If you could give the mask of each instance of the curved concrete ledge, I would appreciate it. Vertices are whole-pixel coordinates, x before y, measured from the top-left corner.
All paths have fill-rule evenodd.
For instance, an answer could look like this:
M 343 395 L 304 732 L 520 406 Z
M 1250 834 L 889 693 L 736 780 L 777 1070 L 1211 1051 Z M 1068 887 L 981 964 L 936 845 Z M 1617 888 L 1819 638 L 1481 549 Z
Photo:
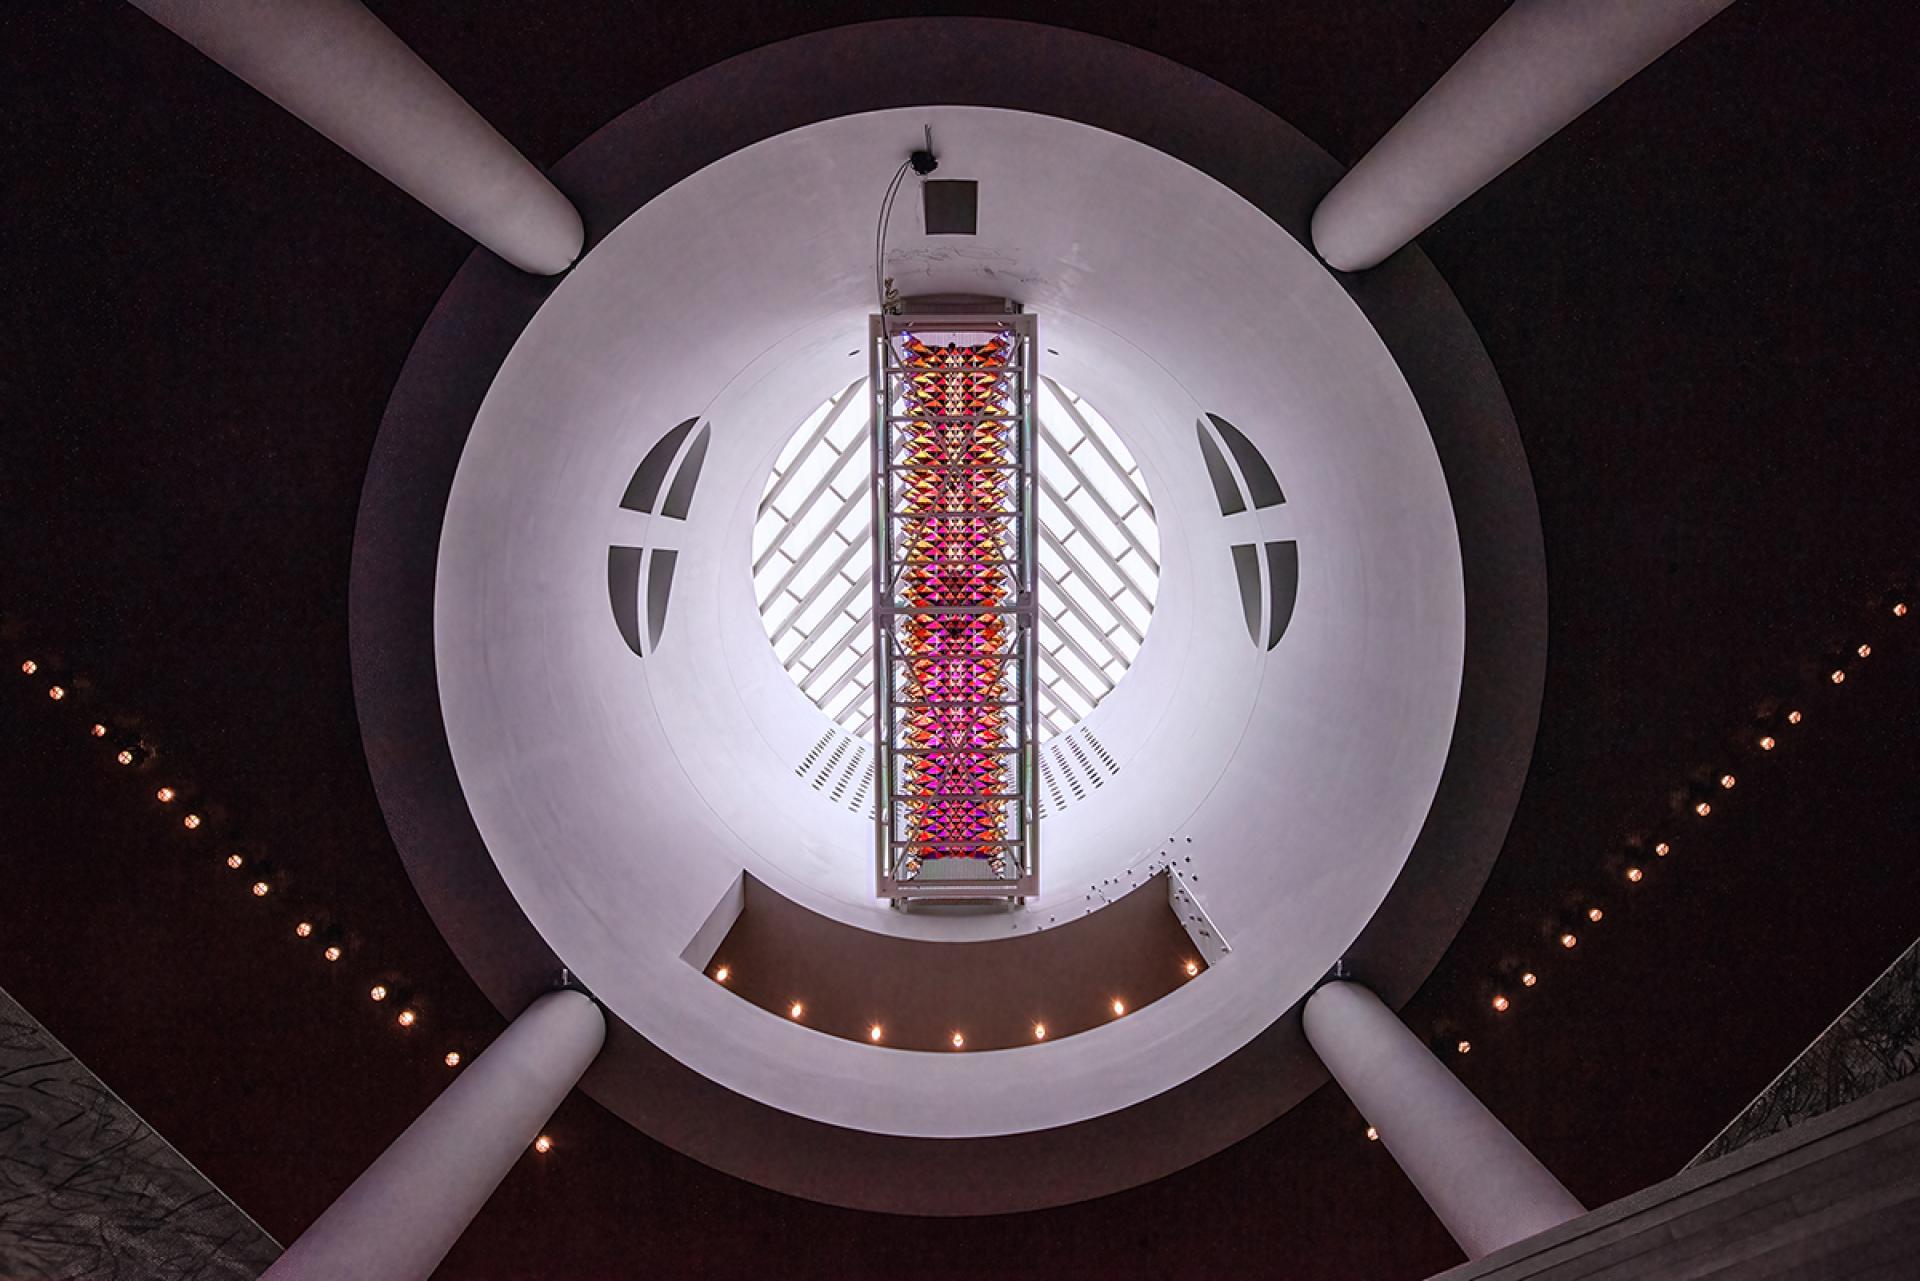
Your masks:
M 987 941 L 947 942 L 877 934 L 814 912 L 748 876 L 743 878 L 739 915 L 709 958 L 686 957 L 716 979 L 724 966 L 729 990 L 777 1017 L 790 1018 L 795 1001 L 803 1005 L 800 1022 L 825 1034 L 899 1050 L 938 1052 L 1011 1048 L 1072 1036 L 1137 1011 L 1206 973 L 1204 958 L 1169 905 L 1168 877 L 1163 871 L 1106 908 L 1051 928 Z

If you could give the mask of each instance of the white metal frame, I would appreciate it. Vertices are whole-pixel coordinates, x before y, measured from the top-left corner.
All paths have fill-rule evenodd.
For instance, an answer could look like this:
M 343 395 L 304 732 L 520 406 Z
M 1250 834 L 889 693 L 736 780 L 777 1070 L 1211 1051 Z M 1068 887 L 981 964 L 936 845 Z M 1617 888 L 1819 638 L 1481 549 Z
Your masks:
M 1021 314 L 884 314 L 871 317 L 869 329 L 873 554 L 872 587 L 874 630 L 873 679 L 876 788 L 875 857 L 876 895 L 901 905 L 914 900 L 1003 898 L 1021 902 L 1038 892 L 1039 864 L 1038 673 L 1038 349 L 1034 317 Z M 898 366 L 894 338 L 913 332 L 1009 337 L 1013 349 L 1004 371 L 1010 385 L 1010 414 L 972 420 L 939 417 L 943 421 L 1012 421 L 1015 451 L 1009 468 L 1014 474 L 1013 540 L 1014 604 L 994 606 L 927 606 L 907 600 L 897 588 L 905 568 L 894 546 L 896 478 L 902 468 L 896 457 L 894 424 L 916 421 L 906 411 L 903 377 L 917 371 Z M 1015 625 L 1012 659 L 1018 691 L 1011 735 L 1005 746 L 963 750 L 1015 756 L 1013 790 L 976 796 L 1002 810 L 999 838 L 967 845 L 981 851 L 979 862 L 998 861 L 999 870 L 971 869 L 959 876 L 930 876 L 918 850 L 927 845 L 908 832 L 902 802 L 912 799 L 899 772 L 903 757 L 941 750 L 903 747 L 898 740 L 901 658 L 896 648 L 898 620 L 920 615 L 1011 614 Z

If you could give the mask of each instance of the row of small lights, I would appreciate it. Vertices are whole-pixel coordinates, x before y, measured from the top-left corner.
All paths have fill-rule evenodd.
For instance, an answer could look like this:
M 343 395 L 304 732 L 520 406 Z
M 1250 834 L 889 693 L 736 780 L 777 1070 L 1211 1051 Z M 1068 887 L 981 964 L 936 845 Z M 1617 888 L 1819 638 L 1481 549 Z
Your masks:
M 1496 991 L 1490 1001 L 1490 1008 L 1495 1015 L 1506 1014 L 1513 1006 L 1513 1001 L 1505 991 Z M 1771 753 L 1779 747 L 1780 739 L 1774 733 L 1764 733 L 1753 744 L 1763 753 Z M 1579 936 L 1573 929 L 1563 929 L 1557 937 L 1560 948 L 1571 951 L 1578 946 Z M 1624 869 L 1623 876 L 1628 883 L 1636 885 L 1643 882 L 1647 871 L 1635 862 Z M 1714 812 L 1713 802 L 1703 797 L 1689 807 L 1697 818 L 1704 820 Z M 1730 793 L 1740 781 L 1733 772 L 1722 772 L 1716 780 L 1719 790 Z M 1848 678 L 1844 666 L 1836 666 L 1827 673 L 1826 682 L 1833 686 L 1843 685 Z M 1517 980 L 1523 988 L 1533 989 L 1541 980 L 1536 972 L 1530 969 L 1521 972 Z M 1795 728 L 1804 722 L 1804 712 L 1797 707 L 1788 709 L 1783 719 L 1787 726 Z M 1911 611 L 1907 601 L 1892 602 L 1887 611 L 1896 619 L 1905 619 Z M 1664 858 L 1672 854 L 1672 843 L 1663 839 L 1653 844 L 1652 851 L 1656 858 Z M 1602 907 L 1592 905 L 1583 914 L 1589 923 L 1598 924 L 1606 918 Z M 1863 642 L 1852 649 L 1854 657 L 1861 660 L 1869 658 L 1873 652 L 1872 644 Z M 1474 1047 L 1470 1039 L 1462 1038 L 1455 1043 L 1455 1053 L 1468 1055 Z M 1368 1125 L 1364 1136 L 1371 1142 L 1379 1139 L 1377 1127 Z
M 142 743 L 117 748 L 114 760 L 122 766 L 134 766 L 152 752 Z M 404 1003 L 395 1016 L 395 1025 L 409 1030 L 419 1023 L 419 1010 Z M 1514 1001 L 1502 990 L 1494 994 L 1489 1005 L 1495 1014 L 1508 1013 Z M 173 786 L 160 786 L 154 796 L 161 805 L 172 805 L 179 797 Z M 197 812 L 185 812 L 180 821 L 188 832 L 202 828 L 205 819 Z M 272 892 L 271 882 L 257 878 L 249 887 L 253 897 L 264 899 Z M 1561 948 L 1572 951 L 1579 943 L 1578 935 L 1570 928 L 1557 935 Z M 377 1004 L 394 995 L 383 982 L 369 988 L 369 998 Z M 329 963 L 341 960 L 345 952 L 338 942 L 330 942 L 321 955 Z M 441 1059 L 448 1069 L 457 1069 L 464 1061 L 459 1049 L 448 1050 Z M 312 938 L 317 927 L 304 918 L 293 927 L 297 938 Z M 1692 811 L 1700 820 L 1710 816 L 1714 806 L 1704 797 L 1693 804 Z M 1643 882 L 1645 870 L 1636 864 L 1627 866 L 1623 875 L 1630 884 Z M 1778 746 L 1777 736 L 1765 733 L 1755 743 L 1762 752 L 1773 752 Z M 1539 975 L 1529 968 L 1518 976 L 1521 987 L 1531 989 L 1539 984 Z M 795 1021 L 804 1020 L 805 1002 L 795 999 L 788 1006 L 788 1016 Z M 49 685 L 48 698 L 59 703 L 68 697 L 68 689 L 57 683 Z M 1721 791 L 1733 791 L 1739 779 L 1727 771 L 1717 779 Z M 884 1042 L 884 1027 L 877 1023 L 869 1025 L 868 1040 L 876 1045 Z M 1126 1015 L 1126 1001 L 1117 995 L 1108 1004 L 1114 1018 Z M 224 859 L 229 870 L 241 870 L 245 865 L 244 856 L 235 851 Z M 1842 666 L 1829 671 L 1827 681 L 1836 686 L 1846 683 L 1847 673 Z M 1596 904 L 1584 912 L 1589 924 L 1600 924 L 1606 913 Z M 966 1047 L 965 1032 L 955 1029 L 948 1040 L 955 1051 Z M 1906 601 L 1898 601 L 1889 608 L 1894 618 L 1905 618 L 1911 610 Z M 731 977 L 731 968 L 723 963 L 713 971 L 713 978 L 724 985 Z M 1672 851 L 1671 843 L 1663 839 L 1653 846 L 1654 856 L 1665 859 Z M 554 1146 L 549 1135 L 538 1136 L 533 1148 L 544 1155 Z M 104 723 L 94 722 L 88 731 L 96 739 L 105 739 L 110 731 Z M 1048 1028 L 1042 1021 L 1031 1025 L 1035 1042 L 1047 1040 Z M 1789 727 L 1803 723 L 1802 710 L 1790 708 L 1784 719 Z M 29 657 L 20 664 L 23 675 L 34 676 L 40 665 Z M 1471 1040 L 1462 1037 L 1455 1043 L 1456 1054 L 1467 1055 L 1473 1048 Z M 1190 978 L 1200 973 L 1198 962 L 1190 959 L 1183 963 L 1184 974 Z M 1872 654 L 1872 645 L 1863 642 L 1852 651 L 1859 660 Z M 1377 1128 L 1369 1125 L 1365 1132 L 1368 1140 L 1378 1140 Z
M 368 998 L 377 1005 L 394 999 L 398 1006 L 392 1018 L 396 1026 L 410 1031 L 421 1023 L 421 1010 L 384 982 L 377 982 L 368 989 Z M 113 760 L 120 766 L 130 767 L 144 763 L 155 754 L 143 739 L 116 744 Z M 321 935 L 328 941 L 320 953 L 325 963 L 338 963 L 346 954 L 336 930 Z M 162 784 L 153 794 L 156 803 L 167 808 L 182 800 L 178 787 Z M 257 874 L 247 887 L 253 898 L 265 900 L 273 893 L 273 882 Z M 308 940 L 322 933 L 313 920 L 302 917 L 292 928 L 297 939 Z M 207 822 L 203 814 L 190 810 L 180 815 L 181 828 L 190 832 L 199 831 Z M 466 1058 L 457 1047 L 441 1054 L 441 1061 L 449 1070 L 461 1068 Z M 223 863 L 231 871 L 241 871 L 247 866 L 247 858 L 236 850 L 224 856 Z M 48 698 L 55 702 L 67 702 L 72 692 L 63 684 L 53 683 L 47 689 Z M 543 1155 L 553 1150 L 554 1142 L 550 1135 L 540 1134 L 531 1145 L 534 1151 Z M 88 726 L 90 738 L 106 740 L 112 732 L 105 723 L 95 721 Z M 39 661 L 26 657 L 18 667 L 23 676 L 32 677 L 41 672 Z
M 789 1018 L 797 1022 L 804 1021 L 807 1007 L 802 1000 L 794 999 L 788 1004 L 787 1013 Z M 1110 999 L 1108 1007 L 1112 1018 L 1118 1018 L 1127 1015 L 1129 1008 L 1124 998 L 1116 996 Z M 872 1022 L 867 1028 L 867 1040 L 874 1045 L 883 1044 L 885 1040 L 884 1025 Z M 729 964 L 720 964 L 711 971 L 711 978 L 724 985 L 731 981 L 733 972 Z M 963 1030 L 955 1029 L 949 1033 L 948 1042 L 953 1050 L 965 1050 L 967 1042 Z M 1048 1040 L 1049 1030 L 1046 1023 L 1037 1020 L 1031 1026 L 1032 1037 L 1035 1042 Z M 1201 968 L 1197 960 L 1189 958 L 1182 963 L 1181 970 L 1188 980 L 1199 975 Z

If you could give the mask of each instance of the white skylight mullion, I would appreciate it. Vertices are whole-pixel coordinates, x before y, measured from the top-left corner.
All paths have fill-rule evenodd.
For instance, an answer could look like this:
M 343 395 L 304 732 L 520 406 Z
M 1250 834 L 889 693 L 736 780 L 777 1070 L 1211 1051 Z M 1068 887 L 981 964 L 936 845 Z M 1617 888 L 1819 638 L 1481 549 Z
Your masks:
M 1041 657 L 1041 668 L 1043 675 L 1050 667 L 1054 674 L 1052 679 L 1043 681 L 1042 687 L 1047 689 L 1051 697 L 1076 720 L 1084 716 L 1092 710 L 1095 703 L 1074 687 L 1073 683 L 1063 678 L 1064 670 L 1054 656 L 1043 651 Z
M 1099 670 L 1111 682 L 1114 678 L 1106 672 L 1109 666 L 1117 664 L 1123 671 L 1133 657 L 1115 645 L 1111 637 L 1091 626 L 1083 615 L 1072 610 L 1062 609 L 1053 620 L 1060 633 L 1074 642 L 1078 651 L 1089 666 Z
M 1059 555 L 1073 572 L 1095 584 L 1099 582 L 1067 545 L 1067 538 L 1075 531 L 1069 530 L 1067 536 L 1059 535 L 1042 521 L 1041 532 L 1044 543 Z M 1111 572 L 1119 578 L 1121 587 L 1138 597 L 1143 608 L 1150 613 L 1151 601 L 1132 580 L 1109 561 L 1108 566 Z M 1135 627 L 1129 618 L 1128 630 L 1135 635 L 1136 640 L 1144 640 L 1144 626 Z M 1048 487 L 1043 476 L 1042 481 L 1043 490 Z
M 775 585 L 780 577 L 794 562 L 783 550 L 775 548 L 780 563 L 770 558 L 766 566 L 755 573 L 754 580 L 756 597 L 764 616 L 767 610 L 772 609 L 779 601 L 779 593 Z
M 1044 581 L 1055 589 L 1062 603 L 1061 613 L 1071 613 L 1110 650 L 1113 657 L 1125 664 L 1130 663 L 1132 656 L 1116 644 L 1099 621 L 1074 597 L 1065 584 L 1042 564 L 1039 568 Z M 1091 654 L 1085 654 L 1088 661 L 1096 667 L 1102 664 L 1094 661 Z M 1068 635 L 1062 627 L 1061 635 Z
M 857 674 L 864 668 L 871 671 L 874 664 L 874 608 L 870 602 L 857 609 L 848 609 L 841 614 L 853 622 L 850 630 L 838 639 L 799 682 L 802 692 L 831 717 L 829 707 L 850 674 Z M 854 654 L 854 665 L 841 671 L 841 678 L 816 695 L 808 690 L 815 674 L 831 666 L 844 653 Z M 872 676 L 867 676 L 868 684 L 872 684 Z
M 1143 508 L 1136 508 L 1125 517 L 1125 523 L 1134 529 L 1135 533 L 1158 548 L 1157 529 L 1154 516 Z
M 791 632 L 780 641 L 774 643 L 775 654 L 783 666 L 795 674 L 796 684 L 800 680 L 796 669 L 798 665 L 793 662 L 793 657 L 801 645 L 805 644 L 807 637 L 797 632 Z
M 837 679 L 819 695 L 818 702 L 822 704 L 830 704 L 834 696 L 851 680 L 859 678 L 861 672 L 870 669 L 871 644 L 856 642 L 836 648 L 835 661 L 843 654 L 852 653 L 854 660 L 851 665 L 838 672 Z M 856 623 L 855 630 L 862 630 L 862 626 Z M 864 628 L 870 633 L 870 625 Z
M 788 597 L 796 602 L 783 623 L 769 633 L 770 639 L 776 642 L 793 626 L 802 612 L 830 585 L 837 580 L 845 581 L 847 577 L 842 571 L 847 563 L 862 546 L 860 542 L 849 541 L 828 568 L 806 592 L 787 592 Z M 776 604 L 777 591 L 762 605 L 763 615 Z
M 1120 530 L 1124 537 L 1157 571 L 1158 567 L 1157 557 L 1148 551 L 1112 507 L 1098 486 L 1094 485 L 1071 453 L 1056 448 L 1054 452 L 1074 478 L 1078 489 L 1086 493 L 1116 529 Z M 1067 505 L 1065 501 L 1061 500 L 1063 506 Z
M 801 570 L 785 588 L 783 595 L 789 599 L 800 602 L 809 602 L 821 592 L 831 587 L 835 579 L 843 574 L 848 577 L 844 567 L 861 545 L 836 533 L 813 559 L 802 563 Z
M 865 450 L 849 447 L 845 451 L 834 454 L 801 500 L 786 519 L 786 538 L 798 537 L 814 516 L 815 509 L 827 492 L 832 492 L 842 505 L 827 525 L 829 529 L 837 526 L 844 516 L 848 503 L 864 498 L 868 487 L 864 484 L 856 484 L 850 495 L 841 495 L 832 483 L 850 463 L 864 458 Z M 817 454 L 796 460 L 795 471 L 807 466 Z M 809 548 L 796 558 L 804 561 L 817 542 L 817 533 L 810 541 Z M 756 562 L 756 571 L 762 567 Z
M 1117 612 L 1126 622 L 1128 630 L 1144 638 L 1144 630 L 1149 620 L 1150 610 L 1130 596 L 1116 598 L 1113 602 Z
M 831 695 L 838 692 L 858 667 L 858 657 L 848 646 L 835 644 L 829 657 L 810 672 L 806 689 L 810 696 L 817 691 L 823 700 L 830 701 Z
M 861 377 L 844 389 L 837 398 L 829 402 L 829 407 L 818 425 L 798 450 L 794 451 L 784 471 L 780 472 L 764 494 L 757 510 L 757 515 L 765 515 L 784 491 L 797 469 L 797 463 L 810 455 L 815 448 L 829 433 L 846 408 L 860 397 L 856 394 L 864 388 L 867 379 Z
M 1158 573 L 1140 564 L 1140 558 L 1136 556 L 1129 559 L 1129 548 L 1116 558 L 1115 564 L 1121 574 L 1130 580 L 1132 590 L 1138 596 L 1150 598 L 1157 593 Z M 1110 594 L 1109 599 L 1117 593 Z
M 1065 651 L 1078 648 L 1064 633 L 1056 632 L 1053 647 L 1042 649 L 1044 661 L 1051 663 L 1054 669 L 1090 707 L 1097 704 L 1111 686 L 1098 676 L 1093 677 L 1091 683 L 1101 685 L 1103 689 L 1096 694 L 1086 679 L 1099 665 L 1083 665 L 1083 670 L 1078 671 L 1068 666 L 1062 656 Z
M 783 555 L 794 555 L 794 564 L 777 583 L 773 594 L 777 594 L 785 588 L 802 565 L 816 552 L 827 537 L 833 534 L 847 514 L 861 504 L 867 496 L 864 492 L 857 490 L 846 498 L 830 520 L 815 532 L 805 548 L 796 555 L 782 551 Z M 794 521 L 792 527 L 797 531 L 801 522 Z M 755 565 L 756 572 L 763 566 Z
M 823 708 L 845 728 L 858 735 L 871 729 L 873 721 L 873 702 L 867 696 L 872 691 L 874 677 L 871 644 L 859 650 L 861 672 L 837 712 L 832 709 L 833 699 L 824 700 Z
M 791 522 L 792 530 L 790 538 L 805 538 L 811 545 L 818 537 L 817 523 L 830 530 L 839 528 L 852 508 L 850 502 L 865 507 L 869 490 L 865 483 L 866 465 L 862 451 L 850 450 L 821 476 L 821 482 L 810 494 L 810 500 L 797 510 Z M 843 492 L 841 484 L 845 481 L 851 482 Z
M 1113 474 L 1120 478 L 1132 494 L 1135 502 L 1151 517 L 1154 513 L 1152 503 L 1138 474 L 1137 464 L 1131 468 L 1121 463 L 1082 412 L 1077 402 L 1052 379 L 1043 375 L 1040 381 L 1053 393 L 1053 398 L 1071 419 L 1083 437 L 1088 440 Z
M 864 737 L 872 731 L 874 723 L 873 700 L 868 697 L 872 689 L 872 680 L 870 674 L 853 694 L 846 708 L 835 717 L 836 721 L 854 737 Z M 854 717 L 850 722 L 848 716 Z M 857 708 L 858 714 L 853 716 Z
M 1076 644 L 1067 643 L 1063 634 L 1061 644 L 1057 646 L 1052 656 L 1073 689 L 1090 704 L 1096 705 L 1112 687 L 1099 670 L 1099 664 L 1086 661 L 1086 657 Z M 1099 692 L 1094 692 L 1097 685 Z
M 789 666 L 797 662 L 805 664 L 809 672 L 809 677 L 847 645 L 859 643 L 852 638 L 860 631 L 860 611 L 846 611 L 846 606 L 860 593 L 871 590 L 871 570 L 870 566 L 847 586 L 841 595 L 822 616 L 805 643 L 789 661 Z M 807 654 L 831 633 L 836 641 L 817 658 L 809 659 Z M 838 630 L 842 619 L 851 617 L 854 626 L 843 632 Z
M 1039 478 L 1041 491 L 1064 516 L 1065 530 L 1054 532 L 1042 515 L 1042 529 L 1053 533 L 1063 553 L 1068 555 L 1067 544 L 1076 536 L 1094 549 L 1105 577 L 1092 573 L 1076 556 L 1073 560 L 1074 571 L 1088 576 L 1101 585 L 1103 591 L 1110 591 L 1107 581 L 1119 581 L 1139 596 L 1143 605 L 1150 611 L 1152 600 L 1124 570 L 1115 554 L 1084 528 L 1069 499 L 1063 498 L 1043 470 Z
M 1056 697 L 1051 686 L 1044 677 L 1045 664 L 1042 663 L 1042 679 L 1035 684 L 1040 693 L 1043 705 L 1040 711 L 1042 718 L 1047 721 L 1051 732 L 1057 733 L 1072 727 L 1075 719 L 1070 709 Z
M 819 619 L 808 637 L 809 644 L 796 653 L 796 663 L 806 668 L 810 674 L 822 668 L 846 646 L 853 624 L 844 610 L 834 611 L 830 610 Z

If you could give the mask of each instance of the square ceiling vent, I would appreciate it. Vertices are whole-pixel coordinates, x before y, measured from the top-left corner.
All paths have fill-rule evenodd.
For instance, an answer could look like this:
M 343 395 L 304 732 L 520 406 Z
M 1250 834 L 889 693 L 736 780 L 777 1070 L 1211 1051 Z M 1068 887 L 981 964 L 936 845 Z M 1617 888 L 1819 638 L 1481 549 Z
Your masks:
M 973 235 L 977 234 L 978 184 L 972 180 L 927 180 L 922 185 L 926 235 Z

